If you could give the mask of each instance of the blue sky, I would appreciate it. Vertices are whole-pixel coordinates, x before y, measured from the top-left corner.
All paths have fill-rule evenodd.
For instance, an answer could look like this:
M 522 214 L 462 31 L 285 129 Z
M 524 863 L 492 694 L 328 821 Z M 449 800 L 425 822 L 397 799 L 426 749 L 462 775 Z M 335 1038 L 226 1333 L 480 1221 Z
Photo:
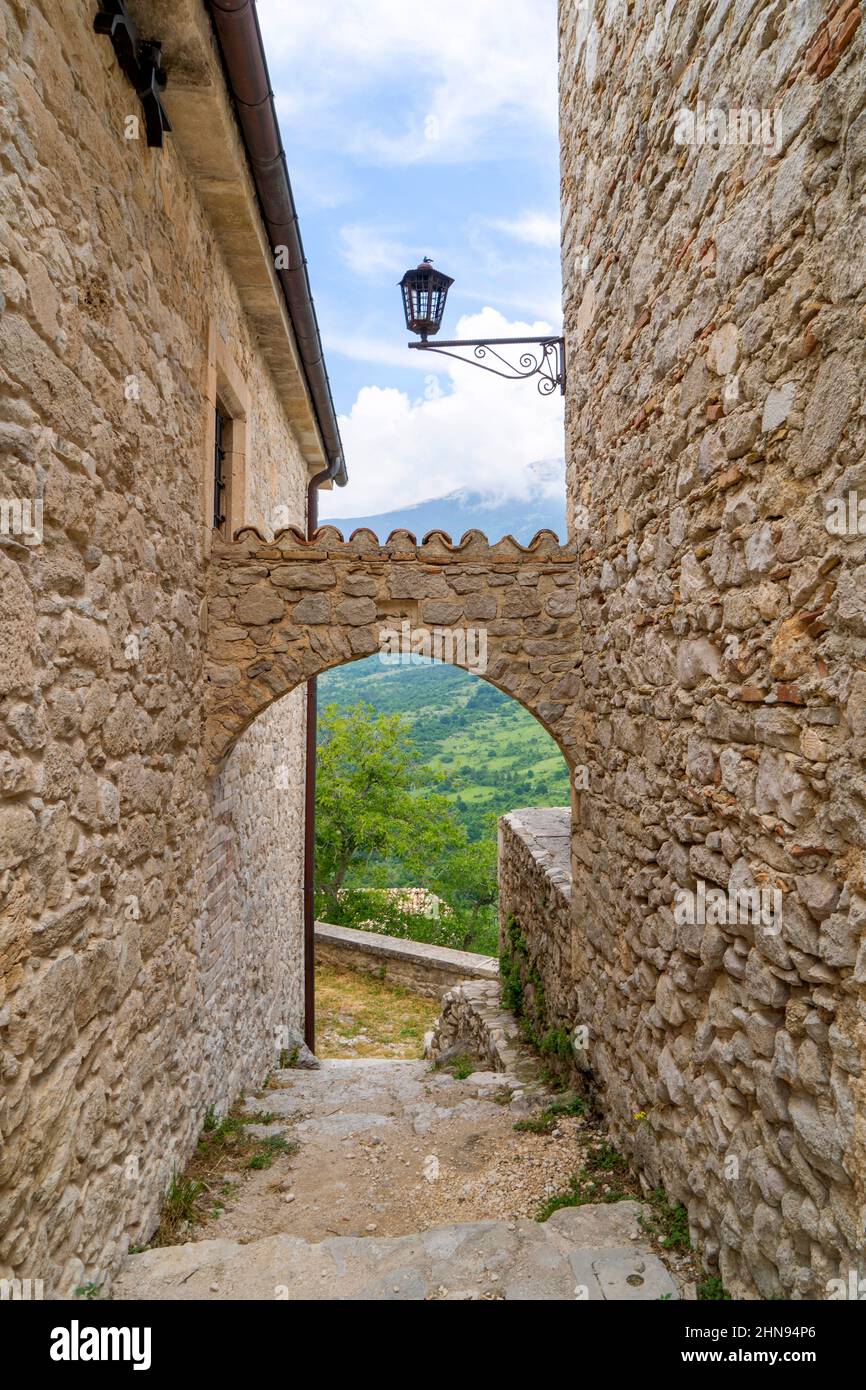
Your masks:
M 531 463 L 562 456 L 562 415 L 560 398 L 540 398 L 533 383 L 509 384 L 473 368 L 409 352 L 396 281 L 425 254 L 456 280 L 449 297 L 442 337 L 507 336 L 560 329 L 556 0 L 441 0 L 429 7 L 406 0 L 329 0 L 327 7 L 288 0 L 258 0 L 258 9 L 350 476 L 349 487 L 327 498 L 329 515 L 356 515 L 401 506 L 467 486 L 498 498 L 528 495 Z

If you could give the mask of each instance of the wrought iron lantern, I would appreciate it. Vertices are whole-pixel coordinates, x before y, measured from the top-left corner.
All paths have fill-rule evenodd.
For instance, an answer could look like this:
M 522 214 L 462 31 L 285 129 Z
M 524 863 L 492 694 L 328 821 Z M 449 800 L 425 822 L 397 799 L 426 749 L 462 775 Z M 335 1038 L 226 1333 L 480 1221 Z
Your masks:
M 444 340 L 432 344 L 427 339 L 439 332 L 449 289 L 454 279 L 433 269 L 431 260 L 425 257 L 418 266 L 407 271 L 400 283 L 407 329 L 420 337 L 420 341 L 407 344 L 412 349 L 430 351 L 476 365 L 508 380 L 523 380 L 537 375 L 539 394 L 550 395 L 558 388 L 565 393 L 565 346 L 563 337 L 523 338 L 495 338 L 483 340 Z M 498 349 L 509 347 L 532 348 L 518 354 L 516 363 Z M 471 356 L 463 356 L 459 349 L 471 349 Z M 488 358 L 495 359 L 495 366 Z
M 449 288 L 454 280 L 434 269 L 430 258 L 426 257 L 415 268 L 407 271 L 400 282 L 403 298 L 406 323 L 408 330 L 421 336 L 422 342 L 439 331 Z

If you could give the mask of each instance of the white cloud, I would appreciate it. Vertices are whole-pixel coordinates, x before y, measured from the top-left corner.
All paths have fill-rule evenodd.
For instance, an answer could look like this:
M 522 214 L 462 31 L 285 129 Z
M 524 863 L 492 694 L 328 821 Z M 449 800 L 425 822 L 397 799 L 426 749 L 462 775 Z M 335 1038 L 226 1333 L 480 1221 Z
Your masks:
M 363 387 L 349 414 L 339 418 L 350 482 L 345 489 L 335 489 L 328 498 L 329 517 L 365 515 L 394 509 L 466 486 L 495 500 L 528 497 L 539 481 L 531 466 L 541 460 L 557 459 L 563 454 L 563 413 L 560 392 L 544 397 L 537 392 L 537 377 L 524 382 L 507 382 L 469 363 L 418 353 L 430 376 L 422 395 L 414 399 L 396 388 Z M 478 314 L 461 318 L 455 336 L 472 338 L 544 335 L 551 332 L 549 324 L 512 322 L 488 307 Z
M 554 323 L 561 322 L 561 292 L 558 239 L 547 245 L 532 244 L 530 237 L 539 240 L 550 236 L 553 219 L 535 212 L 525 213 L 514 219 L 495 219 L 473 214 L 467 218 L 462 247 L 458 243 L 455 265 L 448 264 L 449 273 L 458 277 L 457 289 L 464 299 L 490 304 L 515 317 L 542 317 Z
M 327 353 L 338 353 L 354 361 L 374 363 L 378 365 L 419 371 L 429 375 L 431 369 L 429 359 L 425 358 L 423 353 L 408 350 L 404 341 L 396 343 L 387 339 L 362 335 L 345 335 L 329 333 L 324 335 L 324 346 Z
M 280 114 L 326 141 L 333 132 L 348 151 L 367 161 L 399 164 L 461 160 L 484 147 L 501 148 L 503 141 L 537 130 L 555 138 L 557 97 L 555 80 L 557 27 L 555 0 L 440 0 L 424 7 L 404 0 L 330 0 L 324 22 L 321 5 L 288 4 L 288 0 L 259 0 L 258 9 Z M 399 95 L 386 107 L 375 109 L 364 100 L 365 95 L 381 96 L 383 80 Z M 351 125 L 333 117 L 348 108 L 358 113 Z
M 540 247 L 558 247 L 560 242 L 560 226 L 558 218 L 541 213 L 526 212 L 514 220 L 490 220 L 488 225 L 517 241 Z
M 383 275 L 393 274 L 396 284 L 412 259 L 412 252 L 404 246 L 379 232 L 373 225 L 353 224 L 342 227 L 340 233 L 343 259 L 352 271 L 366 277 L 377 277 Z

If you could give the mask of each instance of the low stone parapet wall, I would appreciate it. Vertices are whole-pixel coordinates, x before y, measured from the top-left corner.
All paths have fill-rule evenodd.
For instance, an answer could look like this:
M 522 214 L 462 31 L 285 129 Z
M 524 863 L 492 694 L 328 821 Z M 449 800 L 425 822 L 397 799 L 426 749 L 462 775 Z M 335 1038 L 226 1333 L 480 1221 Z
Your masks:
M 525 1037 L 543 1053 L 551 1070 L 567 1081 L 576 1061 L 571 1045 L 576 1003 L 572 963 L 572 880 L 570 860 L 570 807 L 520 809 L 501 818 L 499 826 L 500 944 L 503 1002 L 521 1018 Z
M 530 1094 L 545 1090 L 539 1058 L 522 1042 L 519 1023 L 512 1013 L 501 1006 L 499 984 L 494 981 L 467 979 L 448 992 L 442 1001 L 442 1012 L 432 1032 L 425 1040 L 425 1056 L 436 1065 L 463 1054 L 476 1059 L 491 1071 L 503 1073 L 503 1084 Z
M 439 998 L 460 981 L 471 979 L 492 981 L 498 993 L 499 966 L 496 958 L 317 921 L 315 928 L 316 958 L 321 962 L 374 974 L 421 995 Z

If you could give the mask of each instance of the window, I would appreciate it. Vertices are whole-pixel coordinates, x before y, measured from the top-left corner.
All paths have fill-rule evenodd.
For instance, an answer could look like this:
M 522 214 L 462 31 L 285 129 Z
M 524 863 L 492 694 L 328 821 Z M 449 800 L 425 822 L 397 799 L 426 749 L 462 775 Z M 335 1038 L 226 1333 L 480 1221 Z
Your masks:
M 213 528 L 225 537 L 227 533 L 227 521 L 230 510 L 230 465 L 229 460 L 231 453 L 231 418 L 225 410 L 220 401 L 216 402 L 215 413 L 213 472 Z
M 214 538 L 229 541 L 244 523 L 246 506 L 246 458 L 249 441 L 249 389 L 228 348 L 225 338 L 213 320 L 210 325 L 205 379 L 201 461 L 203 542 L 204 554 L 209 556 Z

